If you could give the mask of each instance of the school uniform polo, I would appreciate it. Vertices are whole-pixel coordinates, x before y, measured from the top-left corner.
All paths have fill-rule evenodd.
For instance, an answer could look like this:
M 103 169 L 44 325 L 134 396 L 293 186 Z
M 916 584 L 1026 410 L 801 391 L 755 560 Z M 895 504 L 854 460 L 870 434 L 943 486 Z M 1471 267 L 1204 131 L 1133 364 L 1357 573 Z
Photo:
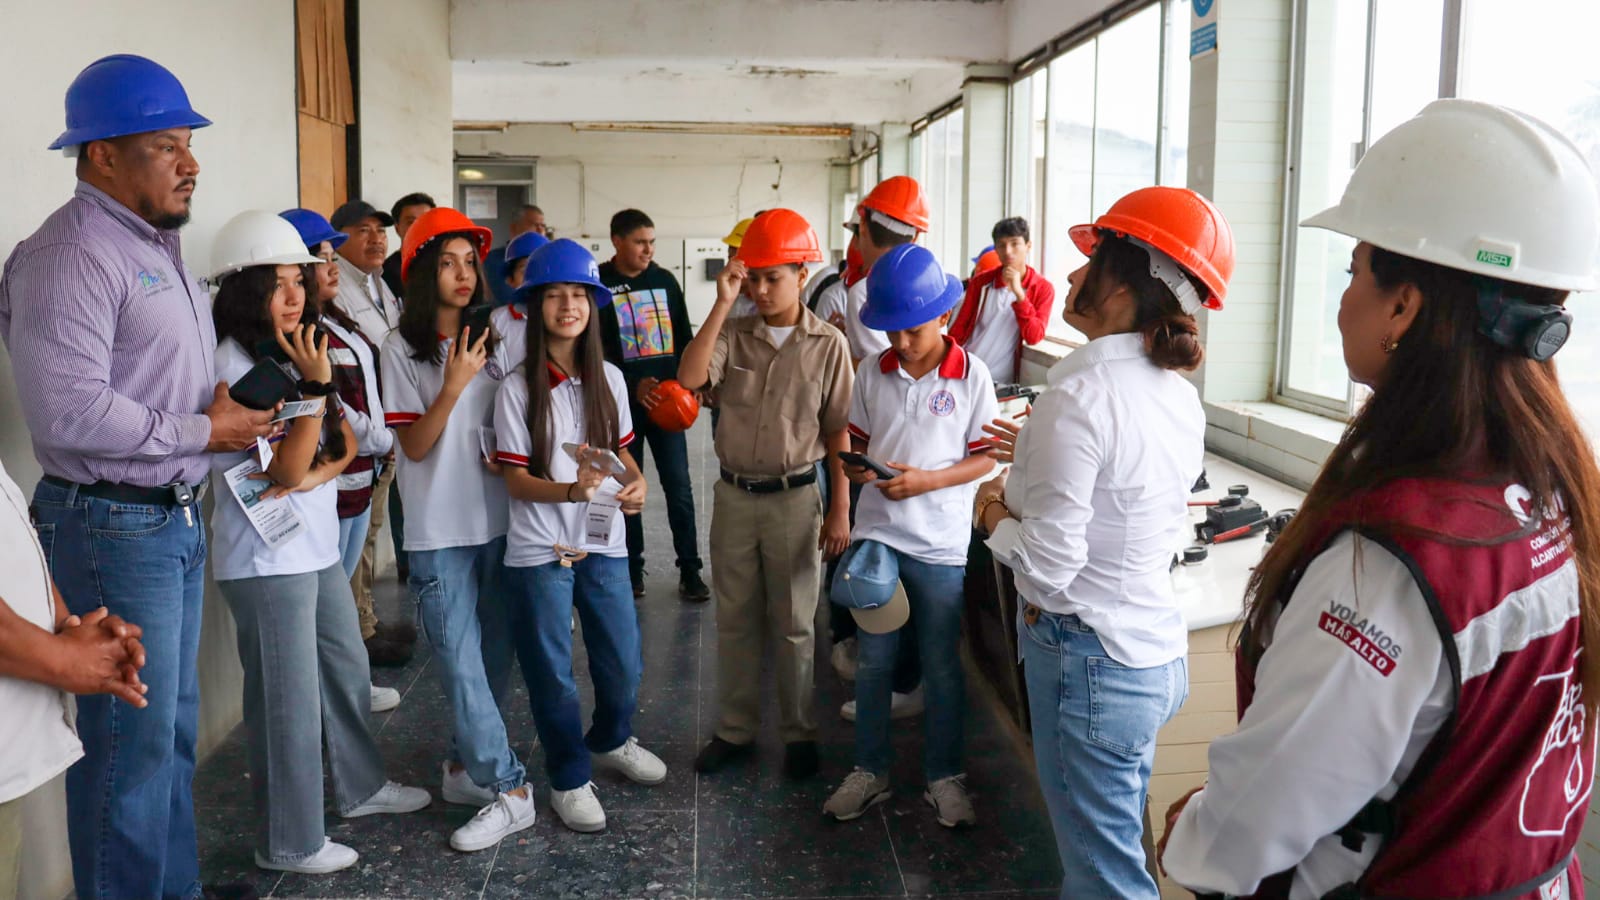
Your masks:
M 490 315 L 491 326 L 499 341 L 504 347 L 505 358 L 509 371 L 523 364 L 526 356 L 527 326 L 527 304 L 521 300 L 495 308 Z
M 557 561 L 556 544 L 608 557 L 625 557 L 627 553 L 622 515 L 615 515 L 607 541 L 595 542 L 587 540 L 587 503 L 540 503 L 512 500 L 505 563 L 509 567 L 533 567 Z M 562 448 L 565 443 L 582 444 L 588 442 L 582 379 L 567 377 L 548 365 L 534 370 L 543 382 L 533 389 L 550 391 L 551 454 L 547 462 L 550 481 L 573 482 L 578 478 L 578 463 Z M 527 468 L 533 448 L 527 421 L 530 388 L 525 365 L 506 378 L 498 390 L 495 410 L 496 460 L 503 465 Z M 606 383 L 617 405 L 619 446 L 623 449 L 634 441 L 632 420 L 627 401 L 627 386 L 619 368 L 604 362 Z
M 480 443 L 480 428 L 493 428 L 495 395 L 509 368 L 503 342 L 497 342 L 486 363 L 462 391 L 435 445 L 421 462 L 412 460 L 402 450 L 397 453 L 400 496 L 406 515 L 404 550 L 411 552 L 483 545 L 506 534 L 508 527 L 508 499 L 502 479 L 487 468 Z M 397 330 L 385 342 L 380 352 L 386 424 L 391 427 L 408 426 L 418 421 L 441 392 L 444 379 L 444 364 L 414 359 L 414 349 Z M 453 338 L 439 336 L 439 354 L 443 359 Z
M 867 278 L 862 278 L 849 286 L 846 292 L 845 331 L 852 359 L 863 360 L 872 358 L 889 349 L 889 342 L 885 333 L 871 328 L 862 323 L 860 316 L 867 299 Z
M 989 451 L 982 426 L 1000 416 L 993 385 L 987 366 L 946 336 L 947 355 L 936 369 L 914 379 L 906 372 L 893 349 L 860 363 L 852 399 L 849 430 L 852 437 L 867 443 L 868 454 L 880 463 L 892 461 L 928 471 L 949 468 L 972 454 Z M 977 488 L 976 482 L 948 487 L 895 501 L 870 484 L 862 490 L 857 506 L 852 540 L 874 539 L 922 562 L 943 565 L 964 565 L 970 538 L 970 512 Z

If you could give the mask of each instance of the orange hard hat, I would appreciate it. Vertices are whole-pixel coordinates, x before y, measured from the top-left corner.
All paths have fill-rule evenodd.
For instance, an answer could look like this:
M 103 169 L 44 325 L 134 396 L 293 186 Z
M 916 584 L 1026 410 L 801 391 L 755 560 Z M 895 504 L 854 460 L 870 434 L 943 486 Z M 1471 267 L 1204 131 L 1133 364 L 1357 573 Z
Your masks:
M 478 225 L 458 210 L 446 207 L 437 207 L 427 211 L 414 222 L 404 235 L 401 251 L 401 275 L 402 281 L 406 278 L 411 262 L 425 245 L 443 235 L 458 234 L 474 241 L 480 264 L 488 254 L 492 243 L 492 232 L 487 228 Z
M 785 264 L 816 262 L 823 258 L 816 233 L 801 215 L 791 209 L 777 208 L 766 211 L 755 218 L 746 231 L 735 258 L 744 261 L 749 268 L 760 268 Z
M 919 231 L 927 231 L 931 222 L 927 199 L 919 182 L 908 176 L 900 175 L 888 178 L 874 187 L 860 204 L 861 208 L 873 210 L 915 227 Z
M 1116 201 L 1108 211 L 1091 224 L 1073 226 L 1068 232 L 1078 249 L 1086 255 L 1092 255 L 1102 233 L 1128 238 L 1166 254 L 1183 270 L 1199 279 L 1208 291 L 1201 304 L 1208 309 L 1220 311 L 1235 264 L 1235 246 L 1231 228 L 1221 212 L 1207 199 L 1193 190 L 1173 187 L 1150 187 L 1137 190 Z
M 685 388 L 676 379 L 667 379 L 659 382 L 651 393 L 647 403 L 649 420 L 661 429 L 676 432 L 684 431 L 693 425 L 700 409 L 699 403 L 694 393 Z
M 993 249 L 987 250 L 978 257 L 975 264 L 974 276 L 1001 267 L 1001 262 L 997 252 Z

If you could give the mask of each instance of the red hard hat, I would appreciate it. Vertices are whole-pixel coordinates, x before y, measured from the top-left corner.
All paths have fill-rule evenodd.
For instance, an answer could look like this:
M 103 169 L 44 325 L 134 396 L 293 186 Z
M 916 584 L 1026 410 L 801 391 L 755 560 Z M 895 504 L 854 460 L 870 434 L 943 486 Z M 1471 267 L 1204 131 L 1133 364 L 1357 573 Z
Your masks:
M 816 233 L 801 215 L 791 209 L 775 208 L 764 212 L 755 218 L 744 235 L 736 257 L 752 269 L 794 263 L 816 262 L 823 259 Z
M 487 228 L 478 225 L 462 213 L 454 209 L 446 207 L 437 207 L 427 211 L 415 221 L 405 234 L 401 250 L 401 273 L 402 281 L 406 278 L 411 262 L 425 245 L 438 237 L 449 234 L 461 234 L 474 241 L 480 264 L 489 252 L 492 241 L 492 232 Z
M 697 418 L 700 407 L 696 396 L 674 379 L 667 379 L 659 382 L 652 392 L 647 415 L 655 425 L 667 431 L 681 432 L 691 427 Z
M 1235 246 L 1231 228 L 1221 212 L 1205 197 L 1189 189 L 1172 187 L 1151 187 L 1137 190 L 1121 198 L 1092 224 L 1072 226 L 1069 233 L 1078 250 L 1091 256 L 1102 232 L 1135 239 L 1166 253 L 1185 271 L 1199 279 L 1208 290 L 1203 302 L 1206 308 L 1220 311 L 1235 264 Z
M 915 227 L 919 231 L 927 231 L 931 222 L 927 199 L 919 182 L 908 176 L 900 175 L 886 179 L 873 188 L 859 206 L 865 209 L 873 210 Z

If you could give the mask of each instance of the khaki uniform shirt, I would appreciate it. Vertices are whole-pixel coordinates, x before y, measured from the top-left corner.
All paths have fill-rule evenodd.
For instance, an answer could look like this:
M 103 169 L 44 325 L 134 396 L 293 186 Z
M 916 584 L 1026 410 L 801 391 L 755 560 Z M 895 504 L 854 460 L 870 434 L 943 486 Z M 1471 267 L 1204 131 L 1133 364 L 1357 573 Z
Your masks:
M 727 320 L 718 336 L 709 367 L 709 386 L 717 389 L 721 412 L 714 446 L 723 468 L 743 476 L 779 476 L 804 470 L 826 455 L 824 436 L 847 428 L 854 374 L 847 343 L 839 331 L 802 306 L 800 322 L 781 347 L 774 346 L 775 338 L 760 316 Z

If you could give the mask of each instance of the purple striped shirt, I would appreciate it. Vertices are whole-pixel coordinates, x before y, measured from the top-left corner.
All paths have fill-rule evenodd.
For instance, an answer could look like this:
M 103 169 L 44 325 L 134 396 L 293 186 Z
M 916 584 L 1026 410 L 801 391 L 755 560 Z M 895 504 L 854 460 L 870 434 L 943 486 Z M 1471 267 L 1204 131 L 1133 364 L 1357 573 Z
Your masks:
M 81 483 L 108 481 L 150 487 L 178 481 L 197 482 L 209 473 L 210 422 L 202 412 L 211 402 L 215 381 L 213 359 L 216 343 L 209 298 L 183 264 L 178 232 L 157 229 L 99 189 L 80 181 L 73 197 L 13 250 L 0 277 L 0 335 L 9 350 L 15 382 L 38 461 L 46 474 Z

